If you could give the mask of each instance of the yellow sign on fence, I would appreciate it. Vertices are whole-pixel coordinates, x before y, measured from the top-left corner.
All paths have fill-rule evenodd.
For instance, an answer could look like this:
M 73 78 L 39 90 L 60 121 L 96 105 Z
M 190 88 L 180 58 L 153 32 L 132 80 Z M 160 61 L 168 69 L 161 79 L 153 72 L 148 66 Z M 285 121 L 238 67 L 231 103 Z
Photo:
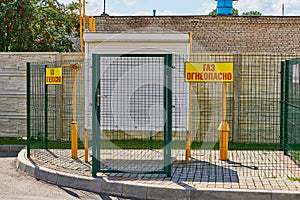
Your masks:
M 46 84 L 49 85 L 55 85 L 62 84 L 62 68 L 46 68 Z
M 213 63 L 207 62 L 209 63 L 190 62 L 186 62 L 185 65 L 185 81 L 188 82 L 233 82 L 233 63 Z

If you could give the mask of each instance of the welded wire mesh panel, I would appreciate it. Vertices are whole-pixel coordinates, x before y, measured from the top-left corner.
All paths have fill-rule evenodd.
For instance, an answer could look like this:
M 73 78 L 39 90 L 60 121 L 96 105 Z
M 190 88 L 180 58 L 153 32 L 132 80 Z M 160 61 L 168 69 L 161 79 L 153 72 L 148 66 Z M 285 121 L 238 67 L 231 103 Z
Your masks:
M 213 148 L 216 143 L 219 139 L 219 134 L 217 130 L 219 126 L 222 121 L 222 87 L 223 83 L 209 82 L 200 82 L 198 83 L 191 83 L 189 90 L 189 105 L 191 105 L 189 115 L 190 117 L 189 126 L 192 133 L 193 140 L 195 145 L 200 145 L 204 148 Z M 219 54 L 215 55 L 203 54 L 197 54 L 192 56 L 191 62 L 210 62 L 233 62 L 233 56 L 230 54 Z M 232 127 L 232 113 L 233 84 L 229 83 L 227 86 L 227 94 L 226 96 L 228 113 L 227 111 L 227 120 Z M 231 138 L 231 132 L 230 135 Z
M 239 59 L 239 78 L 237 83 L 240 87 L 236 90 L 238 101 L 238 123 L 237 127 L 238 133 L 238 137 L 233 142 L 233 149 L 247 149 L 252 151 L 241 152 L 248 158 L 241 163 L 246 166 L 255 166 L 254 170 L 251 171 L 251 174 L 264 176 L 268 177 L 273 176 L 275 177 L 283 175 L 282 171 L 289 171 L 284 167 L 282 158 L 279 151 L 280 149 L 280 69 L 280 63 L 281 57 L 277 55 L 247 55 L 242 55 Z
M 228 149 L 228 161 L 220 161 L 220 131 L 217 131 L 222 120 L 222 83 L 192 83 L 189 90 L 190 96 L 189 103 L 190 107 L 189 114 L 189 129 L 192 134 L 192 145 L 191 161 L 194 167 L 207 170 L 211 178 L 225 176 L 234 177 L 240 174 L 245 175 L 269 177 L 294 176 L 298 174 L 294 172 L 300 170 L 295 166 L 295 162 L 280 151 L 280 71 L 281 61 L 284 56 L 280 55 L 265 55 L 247 54 L 243 55 L 221 54 L 195 54 L 190 61 L 194 62 L 234 62 L 234 82 L 227 84 L 227 95 L 226 93 L 227 108 L 226 119 L 230 127 Z M 180 160 L 185 160 L 182 156 Z
M 283 91 L 282 97 L 283 97 L 282 101 L 283 105 L 282 109 L 283 125 L 282 123 L 284 141 L 283 139 L 283 146 L 285 154 L 290 156 L 293 161 L 299 166 L 300 156 L 300 84 L 299 80 L 300 74 L 299 70 L 300 64 L 300 59 L 291 59 L 293 60 L 288 60 L 283 63 L 283 85 L 282 83 L 283 88 L 282 93 Z M 295 169 L 294 165 L 289 166 Z
M 164 151 L 166 147 L 166 110 L 167 106 L 166 97 L 166 92 L 171 90 L 166 83 L 166 57 L 162 56 L 111 56 L 100 56 L 99 61 L 100 73 L 99 77 L 97 99 L 98 111 L 97 118 L 100 128 L 100 169 L 107 171 L 138 172 L 163 172 L 166 164 L 166 155 Z M 182 127 L 183 120 L 177 120 L 177 126 Z M 180 117 L 179 115 L 171 117 L 175 119 Z M 175 99 L 174 103 L 178 104 Z
M 70 61 L 45 63 L 28 63 L 27 73 L 28 79 L 27 87 L 28 87 L 27 95 L 28 105 L 28 138 L 31 155 L 42 161 L 49 162 L 53 164 L 60 165 L 63 161 L 62 155 L 67 156 L 67 150 L 71 148 L 71 123 L 74 119 L 74 109 L 77 110 L 75 119 L 77 120 L 79 141 L 79 148 L 83 148 L 84 114 L 84 79 L 83 60 L 74 60 Z M 61 68 L 62 72 L 62 84 L 46 84 L 46 68 L 51 69 L 57 69 Z M 76 81 L 76 106 L 74 107 L 74 100 L 75 96 L 74 91 L 74 71 L 70 68 L 71 64 L 81 66 L 81 68 L 77 70 Z
M 280 105 L 278 99 L 280 99 L 280 57 L 267 55 L 255 56 L 257 55 L 243 55 L 241 63 L 241 68 L 240 75 L 241 73 L 240 104 L 240 109 L 244 111 L 239 118 L 240 122 L 240 131 L 248 134 L 240 135 L 239 139 L 245 142 L 252 143 L 268 143 L 277 144 L 279 143 L 280 111 Z
M 99 155 L 93 151 L 93 160 L 99 156 L 99 169 L 108 172 L 119 172 L 122 176 L 124 172 L 139 173 L 163 173 L 167 164 L 172 163 L 171 177 L 182 177 L 184 169 L 197 180 L 222 181 L 234 180 L 238 182 L 240 176 L 265 177 L 298 177 L 300 171 L 298 166 L 300 154 L 299 149 L 299 64 L 294 60 L 285 63 L 285 68 L 281 69 L 281 61 L 298 56 L 291 55 L 245 54 L 205 54 L 183 55 L 172 55 L 171 66 L 171 72 L 172 84 L 166 88 L 165 56 L 104 56 L 98 59 L 99 68 L 97 81 L 90 84 L 95 88 L 92 98 L 96 106 L 91 109 L 97 113 L 95 118 L 99 128 L 97 134 L 100 138 L 99 143 Z M 68 67 L 71 62 L 61 64 L 51 63 L 30 63 L 30 114 L 28 118 L 30 126 L 30 146 L 34 156 L 44 162 L 75 169 L 83 170 L 75 159 L 70 159 L 70 145 L 71 131 L 70 124 L 73 120 L 74 107 L 73 102 L 74 72 Z M 220 133 L 218 129 L 222 120 L 222 83 L 185 83 L 185 61 L 196 62 L 234 62 L 234 83 L 227 83 L 226 102 L 226 120 L 229 125 L 228 161 L 220 161 Z M 82 67 L 77 73 L 77 119 L 79 131 L 79 149 L 83 148 L 84 100 L 84 71 Z M 50 67 L 63 67 L 63 85 L 45 85 L 45 66 Z M 172 99 L 170 103 L 172 116 L 171 143 L 166 143 L 166 91 L 172 91 Z M 191 155 L 188 159 L 190 163 L 186 163 L 186 153 L 188 134 L 191 133 Z M 170 162 L 166 162 L 166 148 L 171 148 Z M 88 163 L 83 169 L 89 171 Z M 79 150 L 79 159 L 84 154 Z M 97 139 L 92 141 L 97 144 Z

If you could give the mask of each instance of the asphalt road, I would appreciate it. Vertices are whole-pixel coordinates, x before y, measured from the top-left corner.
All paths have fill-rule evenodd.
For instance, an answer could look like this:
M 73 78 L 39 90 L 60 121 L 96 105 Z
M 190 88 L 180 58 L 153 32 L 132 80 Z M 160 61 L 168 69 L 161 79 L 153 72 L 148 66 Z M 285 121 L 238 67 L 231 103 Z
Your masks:
M 20 172 L 16 168 L 17 153 L 10 153 L 0 152 L 0 200 L 76 200 L 80 199 L 87 200 L 125 200 L 124 198 L 114 197 L 102 194 L 98 194 L 80 190 L 52 185 L 42 181 L 39 181 L 33 177 L 26 174 Z

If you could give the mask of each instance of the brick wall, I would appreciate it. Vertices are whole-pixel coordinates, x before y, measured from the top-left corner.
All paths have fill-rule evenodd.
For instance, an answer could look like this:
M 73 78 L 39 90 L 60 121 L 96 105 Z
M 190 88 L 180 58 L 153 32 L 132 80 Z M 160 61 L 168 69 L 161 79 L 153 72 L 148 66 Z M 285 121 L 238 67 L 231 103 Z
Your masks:
M 236 53 L 254 52 L 258 53 L 262 52 L 275 53 L 300 53 L 300 47 L 299 43 L 300 37 L 300 17 L 283 17 L 263 16 L 257 17 L 235 16 L 180 16 L 132 17 L 107 17 L 96 17 L 96 27 L 97 31 L 108 33 L 137 32 L 175 32 L 184 33 L 193 32 L 193 52 L 227 52 Z
M 224 52 L 228 53 L 237 52 L 237 53 L 246 52 L 262 53 L 296 54 L 300 52 L 299 37 L 300 39 L 300 17 L 259 17 L 205 16 L 185 16 L 165 17 L 97 17 L 96 21 L 97 27 L 97 31 L 108 33 L 137 32 L 175 32 L 184 33 L 193 32 L 193 48 L 194 52 Z M 73 54 L 65 53 L 0 53 L 0 119 L 0 136 L 26 136 L 26 62 L 37 62 L 67 60 L 82 58 L 80 53 Z M 278 66 L 274 69 L 278 70 Z
M 79 53 L 48 53 L 50 52 L 42 53 L 7 53 L 1 52 L 0 55 L 0 103 L 0 136 L 26 136 L 26 62 L 42 62 L 61 61 L 77 59 L 83 56 Z

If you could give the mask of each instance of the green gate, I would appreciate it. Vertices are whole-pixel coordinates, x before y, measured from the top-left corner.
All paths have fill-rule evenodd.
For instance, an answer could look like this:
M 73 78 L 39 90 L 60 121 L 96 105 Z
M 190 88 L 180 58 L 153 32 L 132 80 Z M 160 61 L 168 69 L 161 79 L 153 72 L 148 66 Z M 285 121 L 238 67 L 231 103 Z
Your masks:
M 282 66 L 281 73 L 282 71 L 281 86 L 281 147 L 283 148 L 285 155 L 291 156 L 293 160 L 298 164 L 300 160 L 300 80 L 299 82 L 300 76 L 299 70 L 300 64 L 300 58 L 296 59 L 287 60 L 282 62 Z
M 168 54 L 131 54 L 119 55 L 93 54 L 92 59 L 93 72 L 92 85 L 93 108 L 92 117 L 93 146 L 92 155 L 92 173 L 94 177 L 99 172 L 113 172 L 122 173 L 126 172 L 135 173 L 163 173 L 171 177 L 172 162 L 171 158 L 172 128 L 172 55 Z M 156 148 L 161 145 L 163 148 Z

